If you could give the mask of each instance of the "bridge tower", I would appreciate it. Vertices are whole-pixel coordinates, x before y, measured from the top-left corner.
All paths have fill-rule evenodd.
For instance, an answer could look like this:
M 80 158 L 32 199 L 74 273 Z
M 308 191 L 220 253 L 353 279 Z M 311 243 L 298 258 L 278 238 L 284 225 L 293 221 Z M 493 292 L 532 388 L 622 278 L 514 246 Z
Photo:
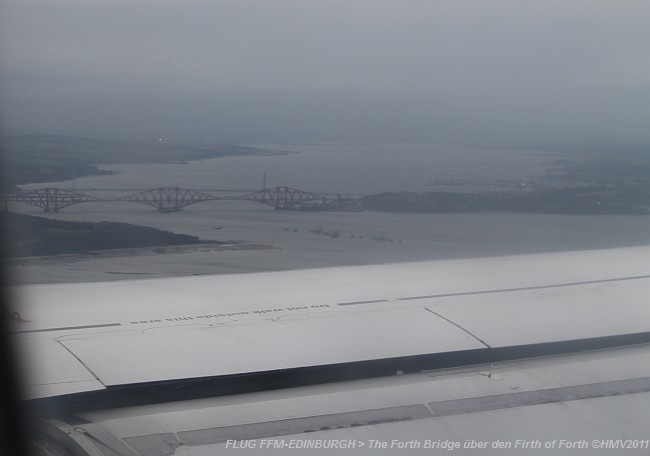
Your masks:
M 278 210 L 284 210 L 289 209 L 306 202 L 318 200 L 323 200 L 325 197 L 319 194 L 308 192 L 285 186 L 278 186 L 241 196 L 239 199 L 243 200 L 256 201 L 270 206 Z

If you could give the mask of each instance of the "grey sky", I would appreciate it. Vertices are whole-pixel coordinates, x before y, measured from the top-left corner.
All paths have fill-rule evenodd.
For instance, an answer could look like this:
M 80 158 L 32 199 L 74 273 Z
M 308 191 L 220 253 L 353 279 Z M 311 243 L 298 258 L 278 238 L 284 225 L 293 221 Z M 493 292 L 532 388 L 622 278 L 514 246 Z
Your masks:
M 177 0 L 0 0 L 1 53 L 0 82 L 3 123 L 6 127 L 85 136 L 147 138 L 159 136 L 204 137 L 233 140 L 488 141 L 589 141 L 650 142 L 650 3 L 646 0 L 539 0 L 324 0 Z

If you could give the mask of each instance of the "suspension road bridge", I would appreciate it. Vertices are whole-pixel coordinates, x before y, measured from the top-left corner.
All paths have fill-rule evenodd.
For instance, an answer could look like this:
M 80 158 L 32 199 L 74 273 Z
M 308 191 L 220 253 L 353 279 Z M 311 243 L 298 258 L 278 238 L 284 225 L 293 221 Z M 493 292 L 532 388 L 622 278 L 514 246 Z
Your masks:
M 207 201 L 230 200 L 252 201 L 268 205 L 278 210 L 296 209 L 310 203 L 313 208 L 325 210 L 360 210 L 359 196 L 347 196 L 313 193 L 286 186 L 280 186 L 248 193 L 238 196 L 218 196 L 201 191 L 175 187 L 159 187 L 117 197 L 102 197 L 92 196 L 76 191 L 58 188 L 45 188 L 1 195 L 0 199 L 4 204 L 5 211 L 9 202 L 19 202 L 39 207 L 46 212 L 57 212 L 66 207 L 73 205 L 90 202 L 126 201 L 143 204 L 153 207 L 162 213 L 180 212 L 184 207 L 194 204 Z M 121 189 L 90 189 L 105 191 L 118 191 Z

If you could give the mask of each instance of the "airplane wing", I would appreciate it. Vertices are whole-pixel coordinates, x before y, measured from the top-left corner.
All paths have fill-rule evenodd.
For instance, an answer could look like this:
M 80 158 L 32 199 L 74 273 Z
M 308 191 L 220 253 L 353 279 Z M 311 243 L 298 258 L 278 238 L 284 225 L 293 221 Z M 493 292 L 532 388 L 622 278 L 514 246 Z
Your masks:
M 54 454 L 167 455 L 258 454 L 262 452 L 335 454 L 351 450 L 361 453 L 406 451 L 425 454 L 448 451 L 464 454 L 572 453 L 579 450 L 647 454 L 650 439 L 650 246 L 620 249 L 248 274 L 157 279 L 101 283 L 27 286 L 13 290 L 14 337 L 26 367 L 24 395 L 41 416 L 34 430 L 35 439 Z

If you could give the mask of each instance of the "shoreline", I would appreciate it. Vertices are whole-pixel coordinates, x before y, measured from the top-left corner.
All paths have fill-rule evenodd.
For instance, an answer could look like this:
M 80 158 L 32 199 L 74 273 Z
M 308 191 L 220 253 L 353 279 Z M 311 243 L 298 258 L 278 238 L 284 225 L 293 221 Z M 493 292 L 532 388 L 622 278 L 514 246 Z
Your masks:
M 222 243 L 184 244 L 162 246 L 140 247 L 115 249 L 93 250 L 83 253 L 75 253 L 20 257 L 15 257 L 8 260 L 7 264 L 11 266 L 18 266 L 36 263 L 44 263 L 50 261 L 58 262 L 62 260 L 82 261 L 88 259 L 114 258 L 125 257 L 168 254 L 191 253 L 199 251 L 208 252 L 240 251 L 257 250 L 271 250 L 279 248 L 267 244 L 249 243 L 240 241 L 230 243 L 226 242 Z
M 3 192 L 8 193 L 15 191 L 22 185 L 44 184 L 86 177 L 93 177 L 117 173 L 101 167 L 108 165 L 134 163 L 153 164 L 157 163 L 180 164 L 217 158 L 231 157 L 288 155 L 296 152 L 236 144 L 225 144 L 159 143 L 149 144 L 137 142 L 73 137 L 57 135 L 23 135 L 6 137 L 3 147 L 5 158 L 5 165 L 10 171 L 3 185 Z M 52 153 L 57 157 L 53 160 Z M 106 157 L 111 157 L 107 162 Z

